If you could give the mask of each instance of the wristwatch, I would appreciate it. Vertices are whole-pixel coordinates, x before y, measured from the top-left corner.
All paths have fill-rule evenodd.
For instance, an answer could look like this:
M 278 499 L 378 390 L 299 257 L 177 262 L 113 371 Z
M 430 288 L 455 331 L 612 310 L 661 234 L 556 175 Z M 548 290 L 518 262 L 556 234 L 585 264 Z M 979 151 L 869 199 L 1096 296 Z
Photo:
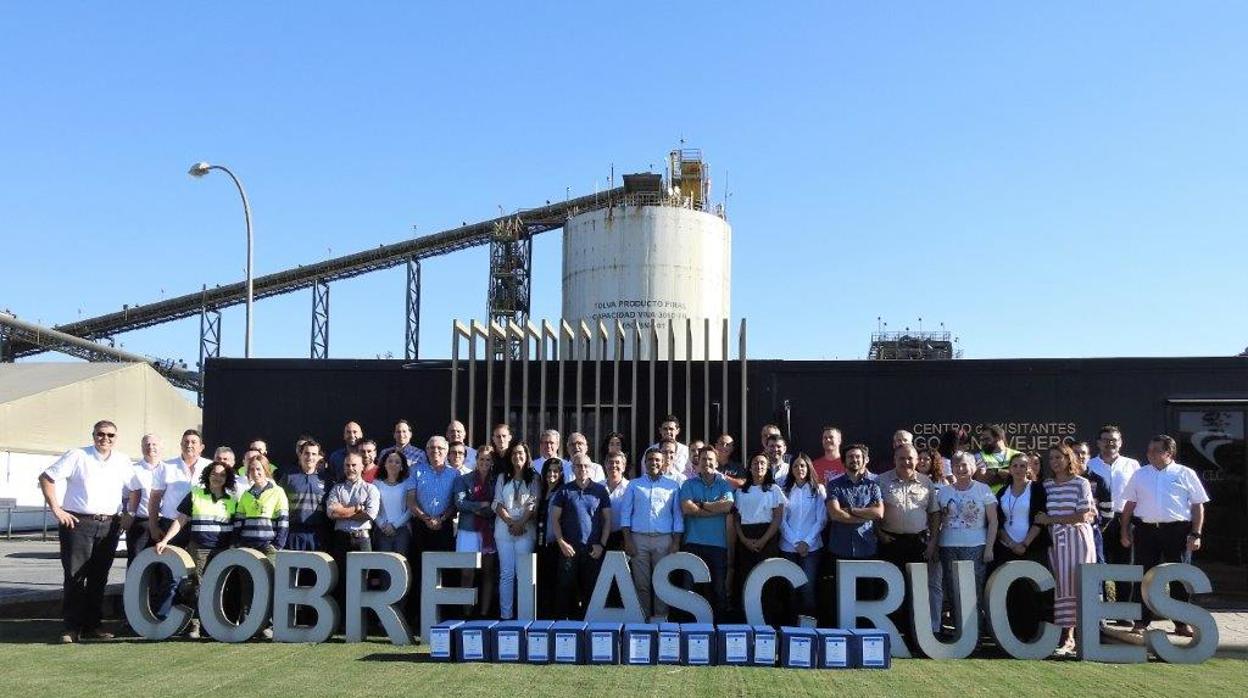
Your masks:
M 1192 532 L 1187 535 L 1187 537 L 1195 540 L 1199 540 L 1202 538 L 1202 534 L 1199 532 Z

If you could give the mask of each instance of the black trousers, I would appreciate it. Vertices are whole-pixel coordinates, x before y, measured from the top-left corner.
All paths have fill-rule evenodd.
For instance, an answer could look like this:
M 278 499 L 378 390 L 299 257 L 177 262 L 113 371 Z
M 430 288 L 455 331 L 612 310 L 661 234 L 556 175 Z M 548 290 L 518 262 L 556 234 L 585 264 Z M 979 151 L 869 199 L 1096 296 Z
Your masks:
M 151 547 L 154 543 L 151 539 L 148 527 L 148 518 L 136 518 L 126 532 L 127 566 L 132 563 L 134 558 L 147 547 Z
M 1133 556 L 1132 548 L 1122 546 L 1120 541 L 1121 517 L 1116 514 L 1103 530 L 1104 552 L 1106 563 L 1111 564 L 1132 564 Z M 1121 582 L 1107 582 L 1106 586 L 1114 588 L 1115 600 L 1123 602 L 1130 601 L 1136 601 L 1140 600 L 1138 584 Z M 1133 525 L 1138 521 L 1133 518 Z
M 890 614 L 890 618 L 905 638 L 910 642 L 912 650 L 918 650 L 912 635 L 911 614 L 911 601 L 914 591 L 909 582 L 906 565 L 910 563 L 926 563 L 925 557 L 929 536 L 927 531 L 914 534 L 901 534 L 887 533 L 893 538 L 890 543 L 879 542 L 878 553 L 881 559 L 898 567 L 905 581 L 905 593 L 902 607 Z
M 601 556 L 598 560 L 590 556 L 591 547 L 587 545 L 574 545 L 575 553 L 573 557 L 564 557 L 556 544 L 555 550 L 559 552 L 557 611 L 559 619 L 582 620 L 593 590 L 602 561 Z
M 1043 619 L 1047 600 L 1048 605 L 1052 604 L 1052 591 L 1041 594 L 1037 593 L 1027 582 L 1019 581 L 1012 585 L 1007 595 L 1007 613 L 1011 629 L 1016 636 L 1027 642 L 1033 641 L 1040 630 L 1039 623 Z M 1048 567 L 1047 548 L 1034 541 L 1020 556 L 997 541 L 994 544 L 994 560 L 989 571 L 994 571 L 1003 564 L 1014 561 L 1032 561 Z M 981 600 L 981 608 L 986 603 Z
M 332 534 L 332 540 L 330 553 L 334 558 L 338 573 L 338 583 L 334 593 L 339 606 L 344 612 L 343 618 L 345 619 L 345 606 L 347 583 L 347 555 L 351 552 L 371 552 L 372 548 L 370 535 L 357 536 L 345 531 L 334 530 Z
M 740 541 L 736 542 L 733 597 L 737 600 L 737 607 L 733 610 L 744 617 L 744 603 L 743 592 L 746 579 L 755 566 L 767 559 L 780 556 L 778 545 L 779 535 L 774 535 L 761 550 L 756 552 L 745 547 Z M 762 608 L 766 622 L 779 626 L 782 622 L 788 590 L 779 580 L 773 580 L 764 586 L 762 593 Z M 741 524 L 740 529 L 746 538 L 757 539 L 769 529 L 770 523 Z
M 454 530 L 451 521 L 444 522 L 441 528 L 436 530 L 430 529 L 421 521 L 414 520 L 410 523 L 412 532 L 409 562 L 411 569 L 412 586 L 407 598 L 406 606 L 407 618 L 411 628 L 420 628 L 422 577 L 423 570 L 422 552 L 451 552 L 455 550 Z M 427 642 L 427 637 L 421 639 Z
M 1133 547 L 1135 564 L 1143 566 L 1145 574 L 1154 567 L 1163 563 L 1190 562 L 1190 555 L 1186 549 L 1186 537 L 1191 530 L 1191 524 L 1188 520 L 1156 524 L 1139 522 L 1134 526 Z M 1189 601 L 1189 596 L 1182 584 L 1170 584 L 1170 596 L 1178 600 Z M 1156 617 L 1145 605 L 1142 611 L 1142 619 L 1144 623 L 1150 622 Z
M 114 554 L 120 535 L 119 519 L 114 516 L 102 521 L 75 513 L 79 520 L 73 529 L 59 526 L 58 537 L 63 573 L 63 613 L 65 629 L 75 632 L 88 632 L 99 627 L 101 620 L 101 609 Z
M 536 610 L 538 619 L 555 619 L 559 609 L 558 594 L 558 583 L 561 554 L 556 543 L 538 545 L 535 551 L 537 555 L 537 571 Z

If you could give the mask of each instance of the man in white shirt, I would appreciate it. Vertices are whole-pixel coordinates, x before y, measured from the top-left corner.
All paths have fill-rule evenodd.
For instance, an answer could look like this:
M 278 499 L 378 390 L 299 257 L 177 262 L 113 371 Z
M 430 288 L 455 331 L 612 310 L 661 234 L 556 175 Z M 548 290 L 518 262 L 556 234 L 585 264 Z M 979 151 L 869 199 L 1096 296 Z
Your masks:
M 679 419 L 673 415 L 666 415 L 660 421 L 658 428 L 659 440 L 649 446 L 646 450 L 654 448 L 660 448 L 665 440 L 675 443 L 675 451 L 674 460 L 669 460 L 667 467 L 669 472 L 682 474 L 682 482 L 684 472 L 690 456 L 688 446 L 679 442 L 678 438 L 681 430 L 681 425 Z M 644 457 L 639 462 L 639 472 L 644 473 L 646 469 L 646 463 Z
M 1120 516 L 1120 544 L 1133 550 L 1135 564 L 1143 565 L 1145 574 L 1159 564 L 1170 562 L 1190 563 L 1192 553 L 1200 549 L 1204 522 L 1204 505 L 1210 499 L 1194 470 L 1174 461 L 1178 445 L 1169 435 L 1158 435 L 1151 438 L 1147 452 L 1149 466 L 1140 468 L 1131 477 L 1123 492 L 1124 506 Z M 1142 621 L 1135 624 L 1135 631 L 1142 632 L 1154 617 L 1146 605 L 1142 610 Z M 1186 602 L 1190 596 L 1181 584 L 1173 584 L 1170 591 L 1173 598 Z M 1176 621 L 1175 633 L 1189 637 L 1194 636 L 1190 626 Z M 1134 527 L 1129 526 L 1133 515 L 1137 517 Z
M 782 486 L 789 473 L 789 458 L 787 458 L 787 443 L 783 436 L 777 433 L 769 435 L 764 445 L 769 467 L 777 484 Z
M 556 458 L 561 461 L 565 478 L 564 482 L 570 482 L 567 476 L 571 472 L 571 461 L 560 456 L 562 437 L 558 430 L 548 429 L 540 433 L 538 447 L 539 457 L 534 459 L 535 463 L 539 462 L 543 464 L 550 458 Z
M 568 458 L 564 462 L 564 471 L 565 483 L 575 480 L 575 475 L 573 467 L 578 461 L 578 457 L 582 458 L 589 463 L 589 479 L 594 482 L 601 483 L 606 482 L 606 475 L 601 465 L 593 462 L 589 454 L 587 438 L 579 432 L 573 432 L 568 436 L 567 445 Z
M 143 456 L 133 467 L 134 473 L 140 488 L 126 490 L 125 511 L 132 515 L 132 524 L 126 529 L 127 565 L 131 563 L 136 555 L 154 543 L 149 534 L 148 527 L 148 509 L 150 493 L 156 472 L 164 466 L 161 460 L 161 444 L 159 436 L 150 433 L 144 435 L 141 440 L 141 449 Z
M 1116 515 L 1109 518 L 1102 532 L 1105 560 L 1109 564 L 1131 564 L 1131 549 L 1116 544 L 1121 532 L 1120 515 L 1125 505 L 1123 493 L 1132 475 L 1141 467 L 1139 462 L 1120 453 L 1124 442 L 1120 429 L 1116 425 L 1108 424 L 1101 427 L 1097 442 L 1099 454 L 1088 461 L 1087 466 L 1089 470 L 1102 478 L 1110 488 L 1113 511 Z M 1137 585 L 1131 584 L 1108 582 L 1106 587 L 1114 592 L 1112 598 L 1121 601 L 1137 599 Z
M 199 484 L 202 471 L 212 463 L 201 455 L 204 447 L 201 434 L 196 429 L 188 429 L 183 433 L 180 444 L 180 455 L 165 462 L 162 467 L 155 470 L 149 500 L 148 530 L 153 541 L 161 540 L 178 514 L 177 507 L 196 484 Z M 164 617 L 172 607 L 175 597 L 178 581 L 168 574 L 163 566 L 156 571 L 157 576 L 153 585 L 158 596 L 157 617 Z M 181 547 L 186 547 L 190 539 L 190 527 L 183 527 L 169 543 Z
M 100 629 L 101 609 L 109 571 L 121 529 L 129 527 L 132 518 L 123 512 L 123 498 L 126 488 L 133 490 L 141 489 L 130 460 L 124 453 L 114 450 L 118 431 L 112 421 L 100 420 L 92 428 L 93 446 L 74 449 L 64 454 L 40 474 L 39 483 L 44 499 L 59 525 L 58 534 L 63 572 L 63 610 L 65 631 L 60 637 L 61 643 L 73 643 L 81 639 L 109 639 L 112 635 Z M 63 500 L 58 494 L 58 486 L 64 482 Z

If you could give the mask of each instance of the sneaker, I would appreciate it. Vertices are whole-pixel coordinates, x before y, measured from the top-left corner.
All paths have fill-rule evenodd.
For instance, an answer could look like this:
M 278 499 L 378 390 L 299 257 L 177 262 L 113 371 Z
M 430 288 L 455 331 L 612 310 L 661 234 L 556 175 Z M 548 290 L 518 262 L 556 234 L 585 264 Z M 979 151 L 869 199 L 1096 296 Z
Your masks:
M 1141 622 L 1134 622 L 1130 631 L 1134 634 L 1143 634 L 1148 628 L 1148 624 Z
M 83 639 L 98 640 L 110 640 L 114 638 L 113 634 L 97 628 L 80 634 Z
M 198 620 L 192 620 L 189 625 L 188 630 L 186 635 L 188 639 L 195 640 L 201 640 L 200 623 Z
M 268 640 L 273 640 L 273 631 L 271 627 L 267 627 L 263 629 L 261 634 L 263 639 Z
M 60 636 L 59 640 L 60 644 L 72 644 L 78 642 L 78 634 L 73 631 L 67 631 Z

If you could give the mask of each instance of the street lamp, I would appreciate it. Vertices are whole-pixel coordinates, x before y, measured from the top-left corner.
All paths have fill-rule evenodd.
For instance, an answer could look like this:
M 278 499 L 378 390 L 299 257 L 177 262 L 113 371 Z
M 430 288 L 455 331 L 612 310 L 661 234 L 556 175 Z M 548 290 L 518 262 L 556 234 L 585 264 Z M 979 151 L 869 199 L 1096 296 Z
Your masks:
M 237 187 L 242 201 L 245 219 L 247 247 L 246 258 L 246 316 L 244 358 L 250 358 L 251 351 L 253 290 L 253 235 L 250 209 L 247 196 L 241 183 L 231 170 L 224 166 L 210 164 L 206 162 L 197 162 L 190 169 L 188 173 L 194 177 L 203 177 L 212 170 L 221 170 L 229 176 Z

